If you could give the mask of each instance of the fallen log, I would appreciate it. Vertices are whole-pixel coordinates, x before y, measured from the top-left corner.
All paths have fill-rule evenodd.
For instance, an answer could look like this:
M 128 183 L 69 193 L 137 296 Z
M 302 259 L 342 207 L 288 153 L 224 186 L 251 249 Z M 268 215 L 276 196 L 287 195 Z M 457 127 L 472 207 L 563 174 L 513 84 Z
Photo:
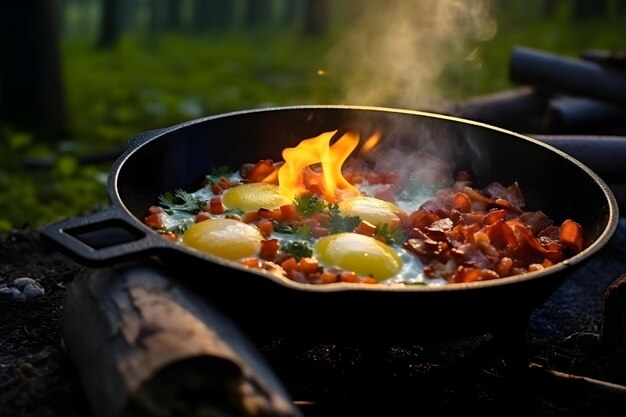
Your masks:
M 509 68 L 509 77 L 511 81 L 525 85 L 530 85 L 544 92 L 591 98 L 607 101 L 619 105 L 626 105 L 626 73 L 589 61 L 570 58 L 525 47 L 514 47 L 511 52 Z
M 301 412 L 293 403 L 285 389 L 253 345 L 228 318 L 163 272 L 157 264 L 143 263 L 99 269 L 86 269 L 77 276 L 67 290 L 62 321 L 62 331 L 65 347 L 78 372 L 95 417 L 148 416 L 256 416 L 300 416 Z

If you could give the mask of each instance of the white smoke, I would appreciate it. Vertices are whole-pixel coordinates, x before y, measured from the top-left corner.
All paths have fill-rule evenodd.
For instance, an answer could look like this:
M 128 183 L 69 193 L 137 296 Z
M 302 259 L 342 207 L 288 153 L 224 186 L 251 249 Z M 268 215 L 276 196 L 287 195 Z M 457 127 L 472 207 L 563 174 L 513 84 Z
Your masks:
M 472 43 L 491 39 L 496 33 L 497 23 L 490 15 L 490 0 L 388 0 L 370 2 L 367 9 L 356 21 L 344 22 L 349 32 L 327 55 L 327 76 L 343 87 L 343 102 L 347 104 L 394 106 L 413 108 L 422 108 L 442 98 L 436 81 L 446 66 L 465 64 L 478 56 Z

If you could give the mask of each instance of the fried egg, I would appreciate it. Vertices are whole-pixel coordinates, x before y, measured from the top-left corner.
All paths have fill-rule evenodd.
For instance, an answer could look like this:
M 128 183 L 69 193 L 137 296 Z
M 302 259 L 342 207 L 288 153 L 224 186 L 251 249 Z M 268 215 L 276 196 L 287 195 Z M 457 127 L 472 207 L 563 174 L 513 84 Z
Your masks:
M 237 260 L 245 257 L 256 256 L 260 249 L 261 241 L 264 239 L 259 230 L 253 226 L 234 219 L 229 219 L 213 218 L 194 224 L 188 228 L 182 237 L 182 241 L 187 245 L 198 250 L 217 256 L 232 260 Z
M 238 209 L 247 212 L 251 212 L 256 211 L 262 208 L 273 210 L 292 202 L 289 199 L 281 194 L 277 185 L 266 183 L 244 183 L 231 188 L 225 191 L 222 196 L 222 203 L 228 209 Z
M 375 225 L 386 224 L 393 220 L 400 219 L 396 213 L 404 211 L 399 206 L 393 203 L 373 197 L 363 196 L 359 196 L 346 199 L 338 203 L 340 213 L 344 216 L 358 216 L 363 220 L 367 221 Z
M 389 278 L 395 275 L 402 269 L 403 263 L 399 255 L 390 247 L 371 237 L 355 233 L 346 232 L 330 235 L 319 239 L 314 248 L 315 255 L 320 262 L 328 267 L 339 267 L 356 273 L 363 276 L 370 276 L 379 281 Z

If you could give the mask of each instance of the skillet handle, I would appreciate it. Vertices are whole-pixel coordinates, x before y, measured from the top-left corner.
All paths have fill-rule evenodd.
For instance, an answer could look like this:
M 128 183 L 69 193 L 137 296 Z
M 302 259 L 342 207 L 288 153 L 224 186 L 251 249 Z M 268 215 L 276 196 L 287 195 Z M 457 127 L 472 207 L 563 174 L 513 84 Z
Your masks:
M 66 219 L 43 227 L 40 232 L 43 238 L 71 257 L 86 265 L 95 266 L 103 266 L 138 258 L 168 248 L 168 242 L 155 233 L 147 233 L 129 222 L 121 207 L 111 206 L 99 212 L 85 216 Z

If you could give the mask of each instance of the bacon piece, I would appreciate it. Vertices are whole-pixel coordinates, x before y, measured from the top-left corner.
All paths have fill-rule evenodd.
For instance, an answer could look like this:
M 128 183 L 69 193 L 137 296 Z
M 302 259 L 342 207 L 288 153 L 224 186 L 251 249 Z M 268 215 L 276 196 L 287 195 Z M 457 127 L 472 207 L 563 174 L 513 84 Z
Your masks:
M 577 223 L 570 219 L 566 219 L 562 224 L 560 228 L 560 233 L 559 233 L 561 242 L 570 249 L 577 253 L 581 252 L 583 247 L 583 234 L 581 225 Z
M 460 266 L 450 281 L 455 283 L 466 282 L 471 282 L 489 280 L 500 278 L 496 272 L 491 270 Z
M 518 217 L 523 224 L 531 229 L 534 235 L 538 235 L 541 231 L 545 229 L 549 226 L 553 224 L 553 222 L 546 214 L 541 211 L 536 211 L 532 212 L 524 212 Z

